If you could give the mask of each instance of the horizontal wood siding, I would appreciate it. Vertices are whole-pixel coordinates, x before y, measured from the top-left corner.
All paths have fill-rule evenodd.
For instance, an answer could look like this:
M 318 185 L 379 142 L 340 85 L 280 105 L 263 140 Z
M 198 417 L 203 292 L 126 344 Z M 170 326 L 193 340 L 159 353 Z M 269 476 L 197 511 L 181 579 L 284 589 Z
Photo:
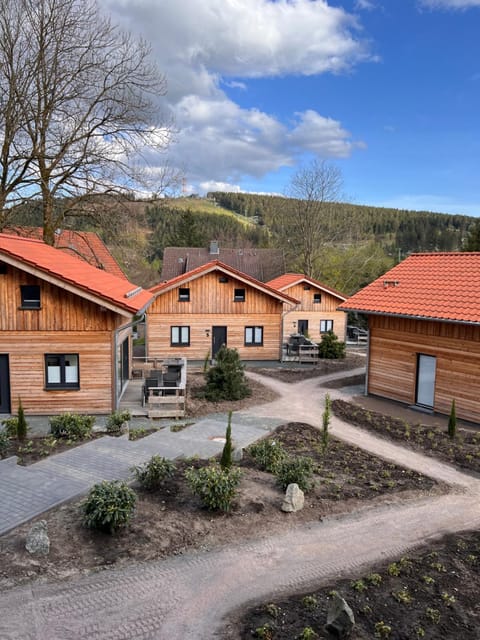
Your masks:
M 8 265 L 6 274 L 0 276 L 0 331 L 101 331 L 105 330 L 110 331 L 120 324 L 126 322 L 124 318 L 91 302 L 65 290 Z M 40 285 L 41 308 L 25 310 L 20 308 L 21 304 L 20 285 Z
M 317 343 L 321 341 L 322 337 L 320 330 L 320 324 L 321 320 L 333 320 L 333 330 L 339 339 L 345 341 L 346 321 L 346 314 L 343 312 L 335 312 L 330 311 L 326 312 L 293 311 L 285 314 L 284 319 L 284 342 L 288 341 L 288 337 L 293 333 L 298 333 L 298 320 L 308 320 L 308 335 L 310 339 Z
M 388 317 L 370 316 L 369 321 L 370 334 L 368 386 L 369 393 L 411 404 L 415 403 L 417 364 L 417 354 L 436 356 L 436 370 L 434 410 L 445 414 L 449 413 L 452 399 L 456 400 L 457 416 L 480 423 L 480 327 L 419 320 L 399 319 Z
M 16 411 L 19 396 L 27 414 L 51 415 L 68 411 L 82 413 L 110 413 L 113 409 L 112 390 L 113 386 L 112 373 L 112 334 L 108 332 L 16 332 L 0 332 L 0 353 L 9 355 L 12 411 Z M 80 383 L 80 390 L 45 390 L 45 363 L 44 356 L 48 353 L 68 354 L 79 353 Z
M 179 302 L 179 287 L 158 296 L 146 312 L 150 314 L 160 313 L 183 314 L 266 314 L 281 313 L 282 303 L 274 298 L 234 278 L 228 277 L 228 282 L 224 283 L 218 281 L 224 275 L 219 272 L 212 272 L 181 285 L 181 288 L 190 288 L 190 302 Z M 245 302 L 234 302 L 234 288 L 244 288 L 246 293 Z
M 190 360 L 203 360 L 211 350 L 212 344 L 212 326 L 227 326 L 227 346 L 238 350 L 241 358 L 245 360 L 278 360 L 280 356 L 280 334 L 281 314 L 251 314 L 247 315 L 219 314 L 156 314 L 148 313 L 147 320 L 147 345 L 149 357 L 157 357 L 182 356 Z M 170 326 L 190 326 L 190 347 L 170 347 Z M 244 340 L 245 326 L 263 326 L 263 346 L 244 346 Z M 209 330 L 209 337 L 205 334 Z
M 333 320 L 333 330 L 339 339 L 344 341 L 346 336 L 346 313 L 336 311 L 337 307 L 341 304 L 342 300 L 312 285 L 306 285 L 303 283 L 299 283 L 287 288 L 282 292 L 300 301 L 300 304 L 295 307 L 295 310 L 290 311 L 293 307 L 285 304 L 284 311 L 285 313 L 283 335 L 283 341 L 286 342 L 291 334 L 297 332 L 298 324 L 298 320 L 308 320 L 308 335 L 315 342 L 321 342 L 320 323 L 321 320 Z M 316 303 L 313 302 L 314 294 L 321 294 L 321 303 Z M 305 289 L 305 286 L 310 286 L 309 290 Z

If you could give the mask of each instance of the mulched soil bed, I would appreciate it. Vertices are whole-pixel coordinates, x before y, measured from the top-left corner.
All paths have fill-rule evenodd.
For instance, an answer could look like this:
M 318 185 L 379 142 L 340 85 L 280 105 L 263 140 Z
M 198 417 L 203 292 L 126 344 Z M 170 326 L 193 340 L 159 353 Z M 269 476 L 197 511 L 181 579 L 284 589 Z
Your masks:
M 347 602 L 355 615 L 355 625 L 351 638 L 357 640 L 370 640 L 374 638 L 387 638 L 391 640 L 414 640 L 421 637 L 427 640 L 477 640 L 480 636 L 480 610 L 478 603 L 480 556 L 480 532 L 473 532 L 455 536 L 450 535 L 424 549 L 376 568 L 369 573 L 332 583 L 318 590 L 293 597 L 261 604 L 230 622 L 222 636 L 225 640 L 237 640 L 251 638 L 262 638 L 266 640 L 285 640 L 323 638 L 333 638 L 324 631 L 330 594 L 335 589 Z
M 93 432 L 89 438 L 82 440 L 72 440 L 60 438 L 55 438 L 52 436 L 36 436 L 32 438 L 28 438 L 23 442 L 19 442 L 16 438 L 10 440 L 9 445 L 3 457 L 18 456 L 18 464 L 25 466 L 32 464 L 46 457 L 63 452 L 83 444 L 91 440 L 105 436 L 104 433 Z M 156 429 L 136 429 L 131 431 L 130 438 L 132 440 L 139 439 L 153 433 Z
M 353 353 L 348 353 L 344 359 L 323 359 L 312 365 L 303 365 L 284 363 L 282 367 L 270 368 L 260 368 L 252 367 L 250 370 L 266 376 L 275 378 L 285 382 L 294 383 L 314 377 L 332 374 L 363 366 L 367 363 L 364 355 Z
M 318 521 L 329 515 L 349 512 L 383 502 L 393 503 L 406 497 L 443 491 L 442 487 L 430 479 L 416 473 L 379 460 L 366 452 L 331 438 L 325 456 L 321 452 L 321 433 L 309 425 L 293 423 L 279 428 L 273 437 L 282 443 L 290 453 L 313 457 L 318 467 L 316 487 L 307 494 L 303 511 L 287 515 L 280 510 L 283 494 L 273 475 L 259 470 L 247 454 L 240 464 L 242 476 L 239 492 L 230 513 L 212 513 L 202 508 L 197 498 L 191 494 L 184 479 L 184 471 L 190 465 L 200 466 L 207 463 L 196 460 L 179 462 L 174 477 L 166 481 L 160 490 L 150 493 L 139 489 L 136 513 L 130 525 L 112 537 L 83 527 L 79 503 L 67 504 L 43 516 L 47 520 L 51 546 L 50 556 L 43 558 L 29 556 L 24 547 L 26 534 L 32 523 L 28 523 L 0 538 L 0 588 L 7 588 L 39 577 L 60 578 L 110 565 L 121 566 L 127 563 L 166 557 L 193 549 L 209 549 L 223 545 L 236 544 L 251 537 L 268 537 L 308 522 Z
M 401 442 L 402 446 L 405 446 L 455 465 L 463 469 L 480 473 L 480 431 L 472 430 L 458 429 L 455 438 L 451 440 L 446 432 L 434 427 L 426 426 L 420 423 L 414 424 L 377 412 L 364 409 L 353 403 L 340 400 L 333 400 L 332 407 L 334 414 L 345 421 L 373 432 L 378 435 Z

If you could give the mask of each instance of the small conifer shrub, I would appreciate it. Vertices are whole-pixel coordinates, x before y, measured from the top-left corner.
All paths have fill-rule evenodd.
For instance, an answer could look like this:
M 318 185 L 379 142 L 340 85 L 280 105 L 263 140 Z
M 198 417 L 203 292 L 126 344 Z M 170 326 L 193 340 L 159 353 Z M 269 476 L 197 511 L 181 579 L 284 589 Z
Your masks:
M 226 430 L 226 441 L 223 449 L 220 463 L 221 469 L 228 470 L 232 467 L 233 461 L 232 455 L 233 451 L 233 447 L 231 435 L 231 429 L 232 411 L 229 411 L 228 416 L 228 422 Z
M 218 352 L 216 356 L 216 364 L 206 371 L 206 382 L 205 397 L 209 400 L 214 402 L 224 400 L 240 400 L 250 395 L 251 393 L 244 371 L 244 366 L 241 362 L 237 349 L 230 349 L 223 345 Z
M 327 359 L 340 359 L 345 358 L 346 352 L 346 347 L 345 342 L 341 342 L 333 331 L 331 330 L 322 335 L 322 340 L 319 344 L 319 357 Z
M 455 398 L 452 401 L 448 424 L 448 435 L 451 440 L 455 439 L 457 428 L 456 413 Z

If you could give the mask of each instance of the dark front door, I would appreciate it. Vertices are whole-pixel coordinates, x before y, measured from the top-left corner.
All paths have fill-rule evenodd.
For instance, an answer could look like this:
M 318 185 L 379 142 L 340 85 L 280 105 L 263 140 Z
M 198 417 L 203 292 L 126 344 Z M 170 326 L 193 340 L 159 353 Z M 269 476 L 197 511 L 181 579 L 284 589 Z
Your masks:
M 0 413 L 10 413 L 11 408 L 10 403 L 10 392 L 9 369 L 9 364 L 8 355 L 0 355 Z
M 213 326 L 212 329 L 212 358 L 215 358 L 218 352 L 222 345 L 227 345 L 227 326 Z
M 308 332 L 308 320 L 300 320 L 302 319 L 298 320 L 298 333 L 301 334 L 306 335 Z

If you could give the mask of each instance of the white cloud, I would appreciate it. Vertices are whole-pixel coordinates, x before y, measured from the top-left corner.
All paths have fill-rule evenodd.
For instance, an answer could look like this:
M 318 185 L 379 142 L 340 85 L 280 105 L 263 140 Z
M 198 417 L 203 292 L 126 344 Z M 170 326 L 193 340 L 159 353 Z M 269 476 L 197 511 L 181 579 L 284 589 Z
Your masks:
M 369 11 L 373 10 L 377 8 L 376 4 L 370 0 L 356 0 L 355 5 L 355 9 L 360 10 L 365 10 Z
M 223 182 L 213 181 L 207 181 L 200 183 L 200 187 L 204 192 L 217 191 L 225 191 L 233 193 L 239 193 L 241 190 L 240 186 L 238 185 Z
M 371 60 L 367 44 L 360 38 L 360 27 L 355 16 L 322 0 L 180 0 L 99 0 L 126 28 L 142 34 L 150 41 L 159 67 L 167 76 L 168 87 L 165 108 L 173 114 L 178 131 L 177 142 L 171 148 L 172 162 L 185 167 L 188 181 L 198 184 L 216 181 L 231 184 L 239 182 L 243 176 L 260 177 L 283 166 L 291 166 L 302 153 L 308 152 L 331 158 L 344 158 L 362 143 L 354 143 L 341 123 L 311 110 L 293 116 L 289 126 L 275 116 L 259 109 L 241 107 L 226 93 L 230 88 L 248 93 L 248 79 L 345 72 L 363 60 Z M 368 0 L 361 0 L 363 4 L 373 4 Z
M 465 9 L 469 8 L 480 7 L 480 0 L 420 0 L 420 6 L 427 8 L 436 9 Z

